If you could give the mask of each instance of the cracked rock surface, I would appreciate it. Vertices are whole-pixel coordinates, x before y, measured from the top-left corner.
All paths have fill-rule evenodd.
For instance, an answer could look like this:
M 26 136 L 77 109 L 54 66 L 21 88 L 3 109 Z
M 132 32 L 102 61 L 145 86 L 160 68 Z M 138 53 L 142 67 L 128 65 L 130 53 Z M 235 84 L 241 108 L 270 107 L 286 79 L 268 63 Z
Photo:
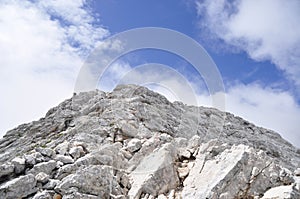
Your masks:
M 106 93 L 98 90 L 76 94 L 71 99 L 67 99 L 56 107 L 50 109 L 44 118 L 27 124 L 23 124 L 12 130 L 8 131 L 0 141 L 0 198 L 69 199 L 101 199 L 105 198 L 122 199 L 154 199 L 207 198 L 212 199 L 265 198 L 300 198 L 300 151 L 284 139 L 277 133 L 270 130 L 258 127 L 239 117 L 211 108 L 188 106 L 178 102 L 171 103 L 165 97 L 146 88 L 134 85 L 120 85 L 111 92 Z

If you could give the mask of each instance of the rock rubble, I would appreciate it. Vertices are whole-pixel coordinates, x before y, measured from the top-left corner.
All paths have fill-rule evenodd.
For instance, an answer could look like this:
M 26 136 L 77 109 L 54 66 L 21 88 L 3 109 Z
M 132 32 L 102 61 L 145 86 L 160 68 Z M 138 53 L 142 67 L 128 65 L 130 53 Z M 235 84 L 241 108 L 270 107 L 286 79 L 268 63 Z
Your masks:
M 171 103 L 164 97 L 146 88 L 134 85 L 119 85 L 113 92 L 107 93 L 98 90 L 77 94 L 48 111 L 45 117 L 33 122 L 21 125 L 7 133 L 0 141 L 0 198 L 69 199 L 85 198 L 90 199 L 108 198 L 119 199 L 140 199 L 219 198 L 223 199 L 232 198 L 300 198 L 300 151 L 282 138 L 275 132 L 255 126 L 239 117 L 211 108 L 188 106 L 178 102 Z

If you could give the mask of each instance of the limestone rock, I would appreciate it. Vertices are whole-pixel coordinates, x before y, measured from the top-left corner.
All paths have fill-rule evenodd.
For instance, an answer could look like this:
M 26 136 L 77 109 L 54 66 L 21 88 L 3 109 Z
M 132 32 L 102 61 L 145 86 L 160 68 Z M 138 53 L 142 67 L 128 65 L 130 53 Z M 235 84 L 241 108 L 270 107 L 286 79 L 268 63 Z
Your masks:
M 37 181 L 38 182 L 42 183 L 43 184 L 47 183 L 49 179 L 49 175 L 48 175 L 45 173 L 42 172 L 38 173 L 35 177 L 35 178 Z
M 132 186 L 128 194 L 132 198 L 139 198 L 142 193 L 148 193 L 154 196 L 156 196 L 168 190 L 176 187 L 179 181 L 175 170 L 173 166 L 174 157 L 175 149 L 171 144 L 167 144 L 152 154 L 144 158 L 140 164 L 137 167 L 131 174 L 133 182 Z
M 15 173 L 19 174 L 24 172 L 25 168 L 25 159 L 17 157 L 15 158 L 11 161 L 14 166 L 15 169 L 14 170 Z
M 300 150 L 281 138 L 279 134 L 270 130 L 262 128 L 231 114 L 212 108 L 188 106 L 180 102 L 171 103 L 164 97 L 144 87 L 133 85 L 120 85 L 111 92 L 93 91 L 78 93 L 48 111 L 44 118 L 20 126 L 7 132 L 0 141 L 0 198 L 31 198 L 76 199 L 80 198 L 95 199 L 101 198 L 124 199 L 145 199 L 166 198 L 170 199 L 191 198 L 225 199 L 230 198 L 299 198 L 300 184 Z
M 36 192 L 37 190 L 35 186 L 36 185 L 36 181 L 34 175 L 30 174 L 28 175 L 22 176 L 14 179 L 5 183 L 0 186 L 0 198 L 12 199 L 25 197 L 31 194 Z
M 299 191 L 294 189 L 293 185 L 288 185 L 290 186 L 282 186 L 274 187 L 267 191 L 262 198 L 263 199 L 276 199 L 274 198 L 283 199 L 295 199 L 300 198 L 300 193 Z
M 12 174 L 14 172 L 14 168 L 15 168 L 13 164 L 9 162 L 7 163 L 5 163 L 0 166 L 0 178 L 4 177 L 4 176 Z

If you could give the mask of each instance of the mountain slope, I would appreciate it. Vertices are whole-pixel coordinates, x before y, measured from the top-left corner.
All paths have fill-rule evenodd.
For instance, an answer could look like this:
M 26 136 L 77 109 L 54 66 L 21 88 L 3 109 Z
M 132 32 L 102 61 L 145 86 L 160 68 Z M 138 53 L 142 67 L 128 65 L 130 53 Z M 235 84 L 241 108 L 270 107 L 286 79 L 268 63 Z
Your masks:
M 179 102 L 170 103 L 166 98 L 143 87 L 132 85 L 120 85 L 111 93 L 102 92 L 98 90 L 74 95 L 71 99 L 66 100 L 56 107 L 49 110 L 45 117 L 39 120 L 28 124 L 24 124 L 8 132 L 0 141 L 0 198 L 136 198 L 215 198 L 250 198 L 259 197 L 272 198 L 275 193 L 280 199 L 280 194 L 285 194 L 284 198 L 300 198 L 299 192 L 300 158 L 300 151 L 282 138 L 275 132 L 258 127 L 244 120 L 229 113 L 224 113 L 215 109 L 202 107 L 187 106 Z

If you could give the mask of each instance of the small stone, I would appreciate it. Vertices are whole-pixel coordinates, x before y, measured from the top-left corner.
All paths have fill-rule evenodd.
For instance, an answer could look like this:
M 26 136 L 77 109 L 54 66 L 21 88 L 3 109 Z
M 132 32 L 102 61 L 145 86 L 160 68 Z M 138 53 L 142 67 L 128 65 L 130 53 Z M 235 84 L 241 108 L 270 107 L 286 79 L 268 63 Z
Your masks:
M 77 147 L 72 147 L 69 151 L 69 153 L 73 159 L 77 160 L 77 159 L 81 157 L 85 154 L 82 146 L 75 146 Z
M 168 197 L 168 199 L 174 199 L 175 195 L 175 190 L 173 189 L 169 192 Z
M 132 158 L 132 154 L 128 151 L 124 149 L 122 149 L 120 150 L 122 154 L 123 154 L 126 159 L 128 159 Z
M 69 142 L 65 141 L 66 142 L 61 143 L 55 147 L 55 149 L 56 153 L 62 155 L 66 155 L 68 151 L 69 147 Z
M 138 151 L 142 146 L 142 144 L 140 140 L 136 138 L 131 139 L 128 143 L 128 144 L 126 148 L 128 151 L 132 153 Z
M 4 176 L 12 174 L 14 171 L 14 165 L 12 163 L 8 162 L 9 163 L 5 163 L 0 166 L 0 178 Z
M 53 197 L 53 199 L 62 199 L 62 196 L 60 194 L 56 193 L 55 193 Z
M 54 150 L 47 148 L 36 148 L 35 150 L 44 156 L 49 157 L 50 157 L 50 158 L 54 156 L 55 154 Z
M 168 199 L 164 194 L 160 194 L 157 198 L 158 199 Z
M 24 155 L 25 163 L 31 166 L 35 165 L 36 164 L 36 160 L 34 156 L 35 155 L 30 154 L 28 155 Z
M 63 155 L 56 155 L 55 160 L 59 161 L 65 164 L 70 164 L 74 163 L 74 159 L 73 161 L 72 157 Z
M 23 158 L 17 157 L 15 158 L 11 161 L 15 168 L 14 167 L 14 172 L 17 174 L 19 174 L 23 172 L 24 172 L 25 168 L 25 159 Z
M 49 179 L 48 182 L 42 187 L 45 189 L 51 190 L 55 188 L 60 182 L 59 180 L 53 179 Z
M 47 191 L 43 190 L 45 191 L 39 192 L 37 194 L 36 193 L 32 199 L 52 199 L 51 194 Z
M 297 168 L 294 172 L 295 177 L 296 176 L 300 176 L 300 168 Z
M 47 173 L 42 172 L 38 173 L 35 177 L 35 178 L 37 181 L 38 182 L 42 183 L 43 184 L 47 183 L 49 180 L 49 175 L 45 174 Z
M 180 178 L 185 178 L 189 173 L 189 169 L 186 167 L 180 168 L 180 167 L 176 170 L 178 170 L 178 174 Z

